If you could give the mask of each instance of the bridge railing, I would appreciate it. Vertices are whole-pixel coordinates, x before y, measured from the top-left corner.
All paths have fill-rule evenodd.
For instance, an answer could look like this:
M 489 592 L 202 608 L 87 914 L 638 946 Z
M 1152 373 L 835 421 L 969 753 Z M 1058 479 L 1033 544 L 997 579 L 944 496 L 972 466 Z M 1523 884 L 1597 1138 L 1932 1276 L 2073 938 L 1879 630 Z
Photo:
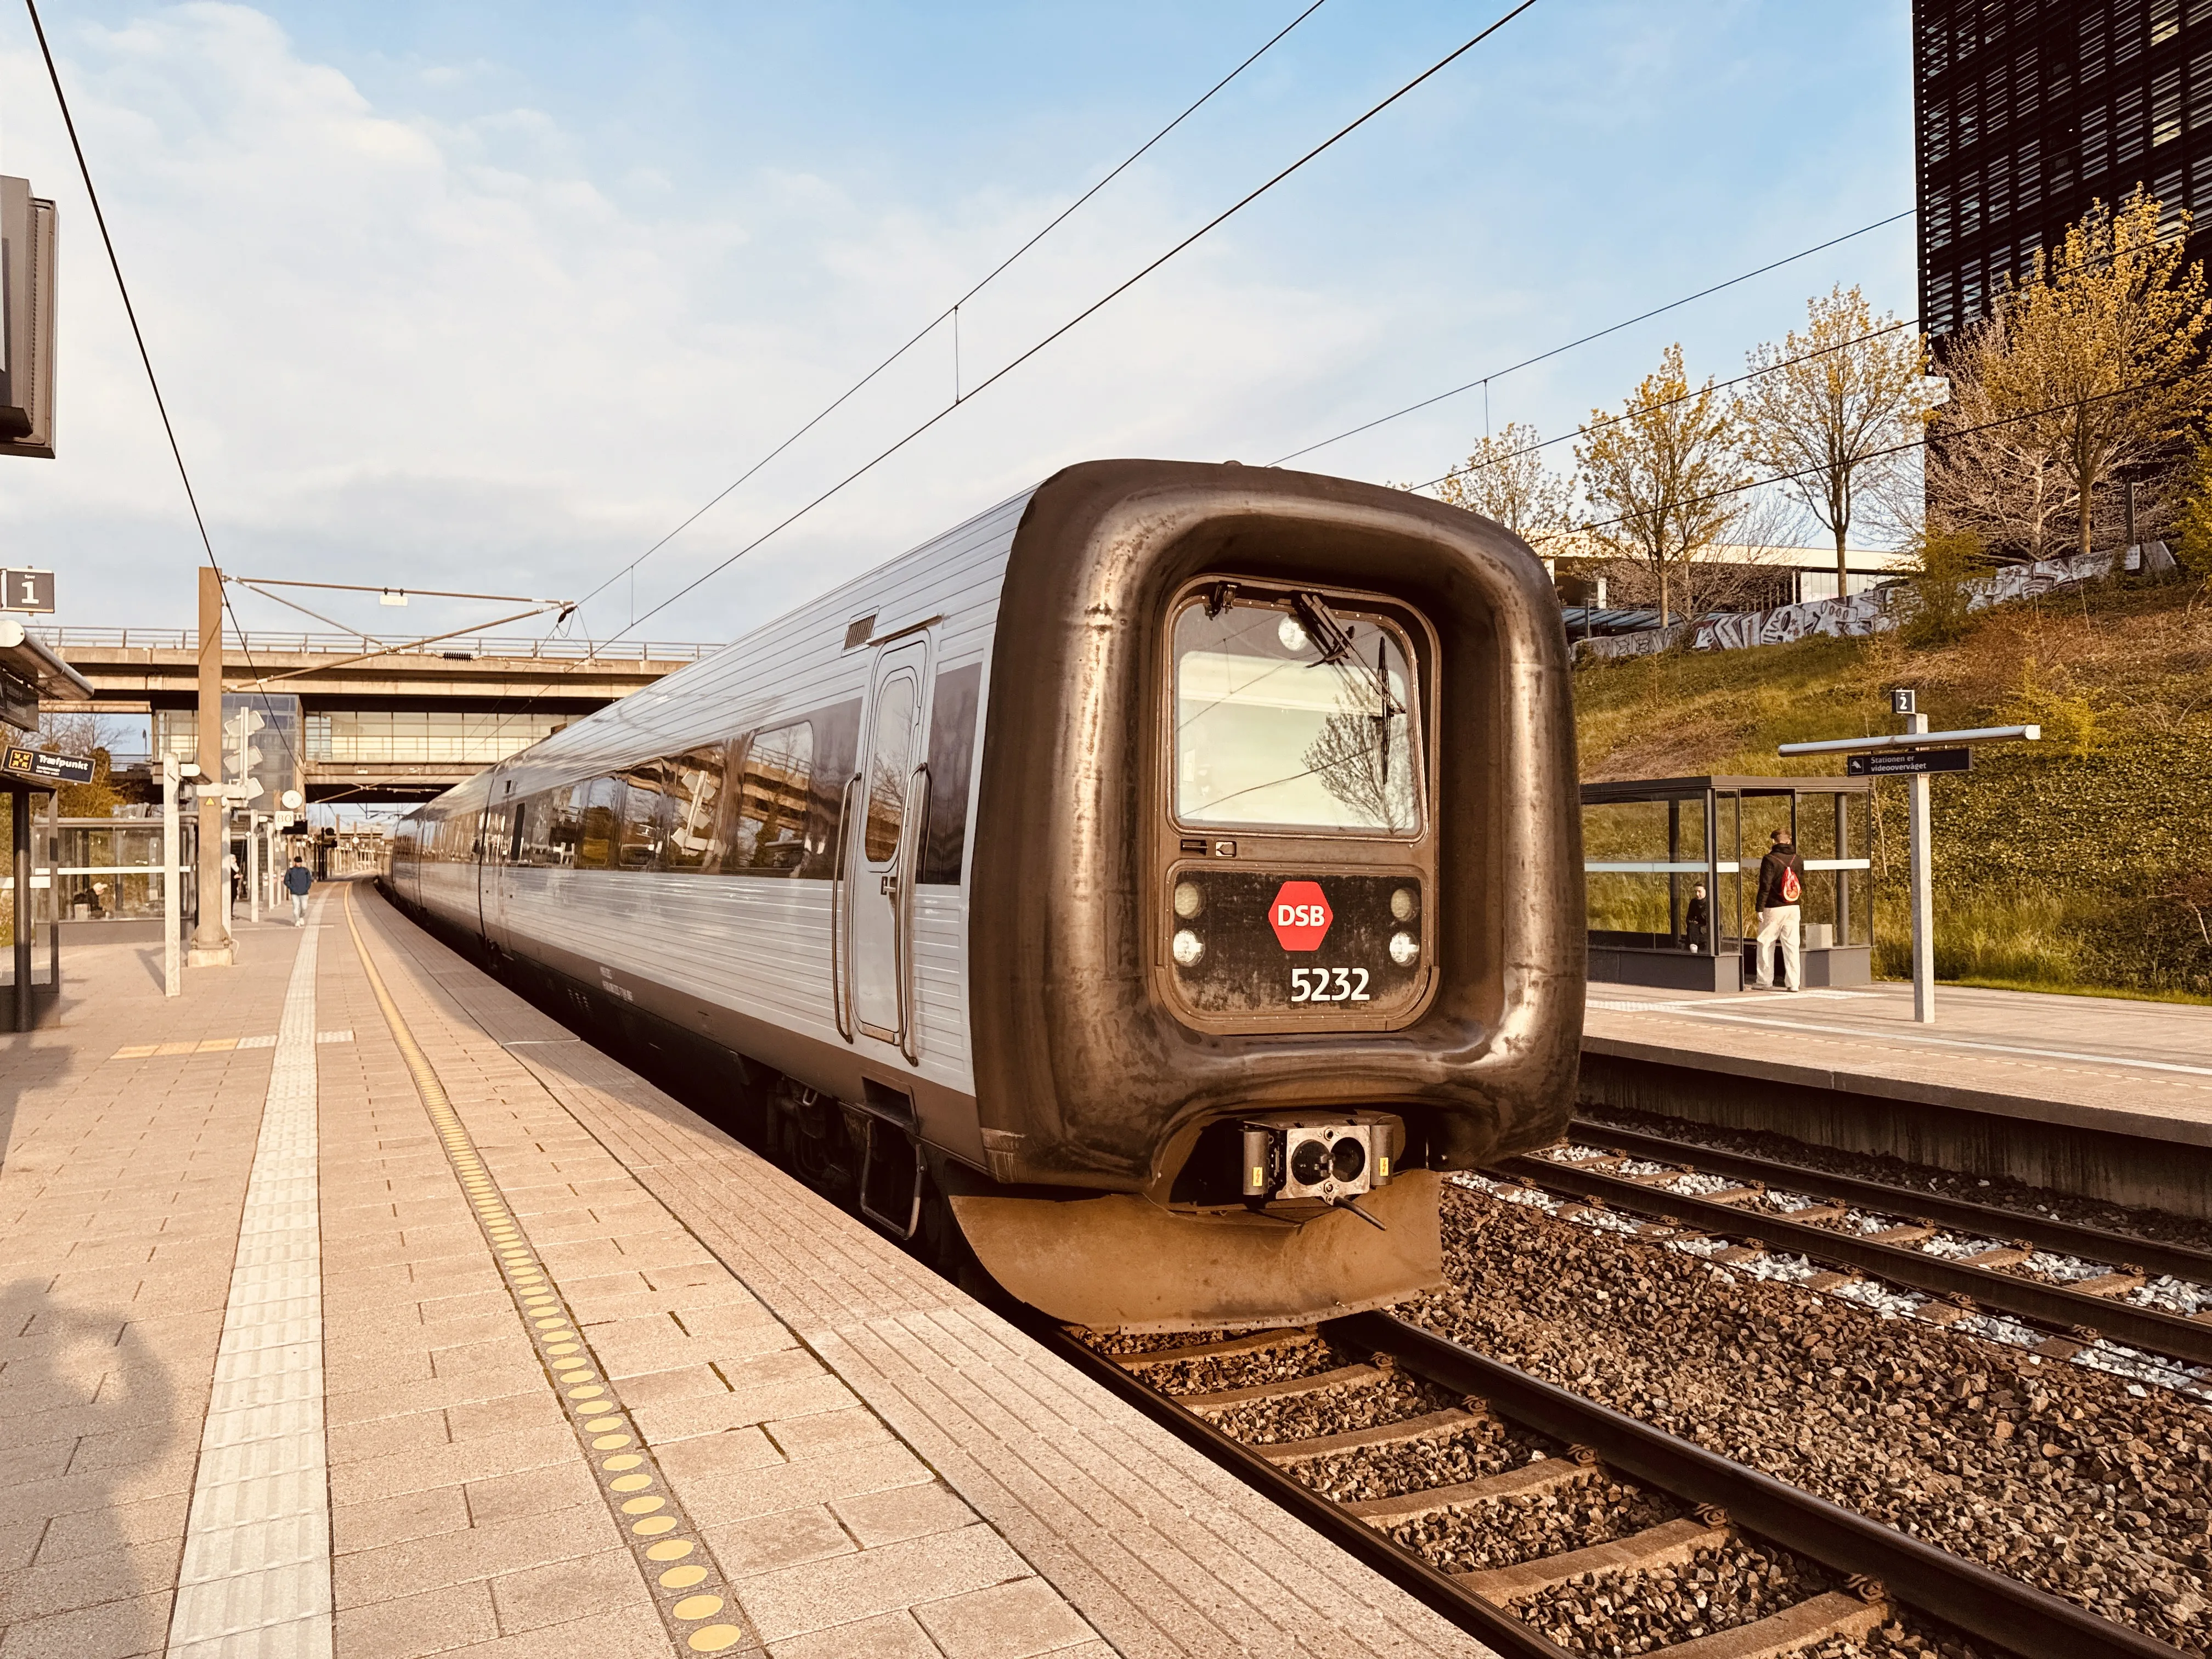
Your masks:
M 723 649 L 721 644 L 621 640 L 598 643 L 584 639 L 465 636 L 417 645 L 406 637 L 253 629 L 241 635 L 228 629 L 223 635 L 225 653 L 352 656 L 380 650 L 393 655 L 439 657 L 447 659 L 483 658 L 625 661 L 698 661 Z M 74 650 L 90 652 L 130 649 L 196 650 L 198 638 L 193 630 L 171 628 L 55 627 L 40 630 L 40 637 L 65 658 Z

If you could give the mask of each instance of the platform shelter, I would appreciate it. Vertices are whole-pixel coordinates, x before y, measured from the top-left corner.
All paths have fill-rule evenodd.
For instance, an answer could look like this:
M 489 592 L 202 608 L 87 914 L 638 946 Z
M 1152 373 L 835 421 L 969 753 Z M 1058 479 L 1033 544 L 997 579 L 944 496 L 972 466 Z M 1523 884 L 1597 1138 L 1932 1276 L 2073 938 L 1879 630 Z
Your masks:
M 1583 784 L 1581 791 L 1592 980 L 1704 992 L 1740 991 L 1753 975 L 1758 872 L 1773 829 L 1789 828 L 1806 872 L 1802 910 L 1802 982 L 1808 987 L 1843 987 L 1870 982 L 1873 925 L 1871 865 L 1862 850 L 1871 846 L 1872 778 L 1708 775 Z

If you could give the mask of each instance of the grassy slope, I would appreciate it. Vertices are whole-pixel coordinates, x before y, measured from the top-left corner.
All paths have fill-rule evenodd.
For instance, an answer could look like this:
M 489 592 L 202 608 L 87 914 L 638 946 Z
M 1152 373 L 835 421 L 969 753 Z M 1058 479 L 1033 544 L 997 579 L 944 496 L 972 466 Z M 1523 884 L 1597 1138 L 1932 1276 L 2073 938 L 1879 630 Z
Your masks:
M 1891 636 L 1869 641 L 1815 640 L 1739 652 L 1675 654 L 1577 672 L 1577 714 L 1584 778 L 1610 780 L 1716 773 L 1839 773 L 1839 762 L 1782 761 L 1778 743 L 1896 730 L 1886 691 L 1911 684 L 1936 730 L 2038 720 L 2045 742 L 1984 752 L 1969 776 L 1934 780 L 1939 975 L 1950 980 L 2037 988 L 2212 1000 L 2212 599 L 2193 585 L 2103 589 L 1998 608 L 1978 617 L 1963 638 L 1917 650 Z M 1878 972 L 1905 972 L 1903 785 L 1882 784 L 1875 809 Z

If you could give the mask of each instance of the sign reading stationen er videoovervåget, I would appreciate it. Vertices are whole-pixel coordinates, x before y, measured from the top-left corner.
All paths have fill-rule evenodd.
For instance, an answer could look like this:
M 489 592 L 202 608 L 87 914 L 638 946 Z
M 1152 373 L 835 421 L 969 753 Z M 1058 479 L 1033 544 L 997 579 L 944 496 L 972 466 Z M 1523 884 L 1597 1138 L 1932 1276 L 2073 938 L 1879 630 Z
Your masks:
M 1851 776 L 1887 776 L 1966 772 L 1971 770 L 1972 750 L 1964 747 L 1942 749 L 1887 750 L 1846 755 L 1846 775 Z
M 94 763 L 90 758 L 59 754 L 17 746 L 8 746 L 0 760 L 0 769 L 9 774 L 52 784 L 91 782 L 94 776 Z

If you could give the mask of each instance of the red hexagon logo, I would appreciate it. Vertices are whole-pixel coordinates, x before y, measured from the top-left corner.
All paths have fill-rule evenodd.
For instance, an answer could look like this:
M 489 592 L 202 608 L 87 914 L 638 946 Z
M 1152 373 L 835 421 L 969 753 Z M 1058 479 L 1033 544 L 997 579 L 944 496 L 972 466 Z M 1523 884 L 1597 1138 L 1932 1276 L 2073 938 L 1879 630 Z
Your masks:
M 1310 880 L 1292 880 L 1285 882 L 1269 907 L 1268 921 L 1285 951 L 1304 952 L 1318 950 L 1333 921 L 1333 911 L 1319 883 Z

